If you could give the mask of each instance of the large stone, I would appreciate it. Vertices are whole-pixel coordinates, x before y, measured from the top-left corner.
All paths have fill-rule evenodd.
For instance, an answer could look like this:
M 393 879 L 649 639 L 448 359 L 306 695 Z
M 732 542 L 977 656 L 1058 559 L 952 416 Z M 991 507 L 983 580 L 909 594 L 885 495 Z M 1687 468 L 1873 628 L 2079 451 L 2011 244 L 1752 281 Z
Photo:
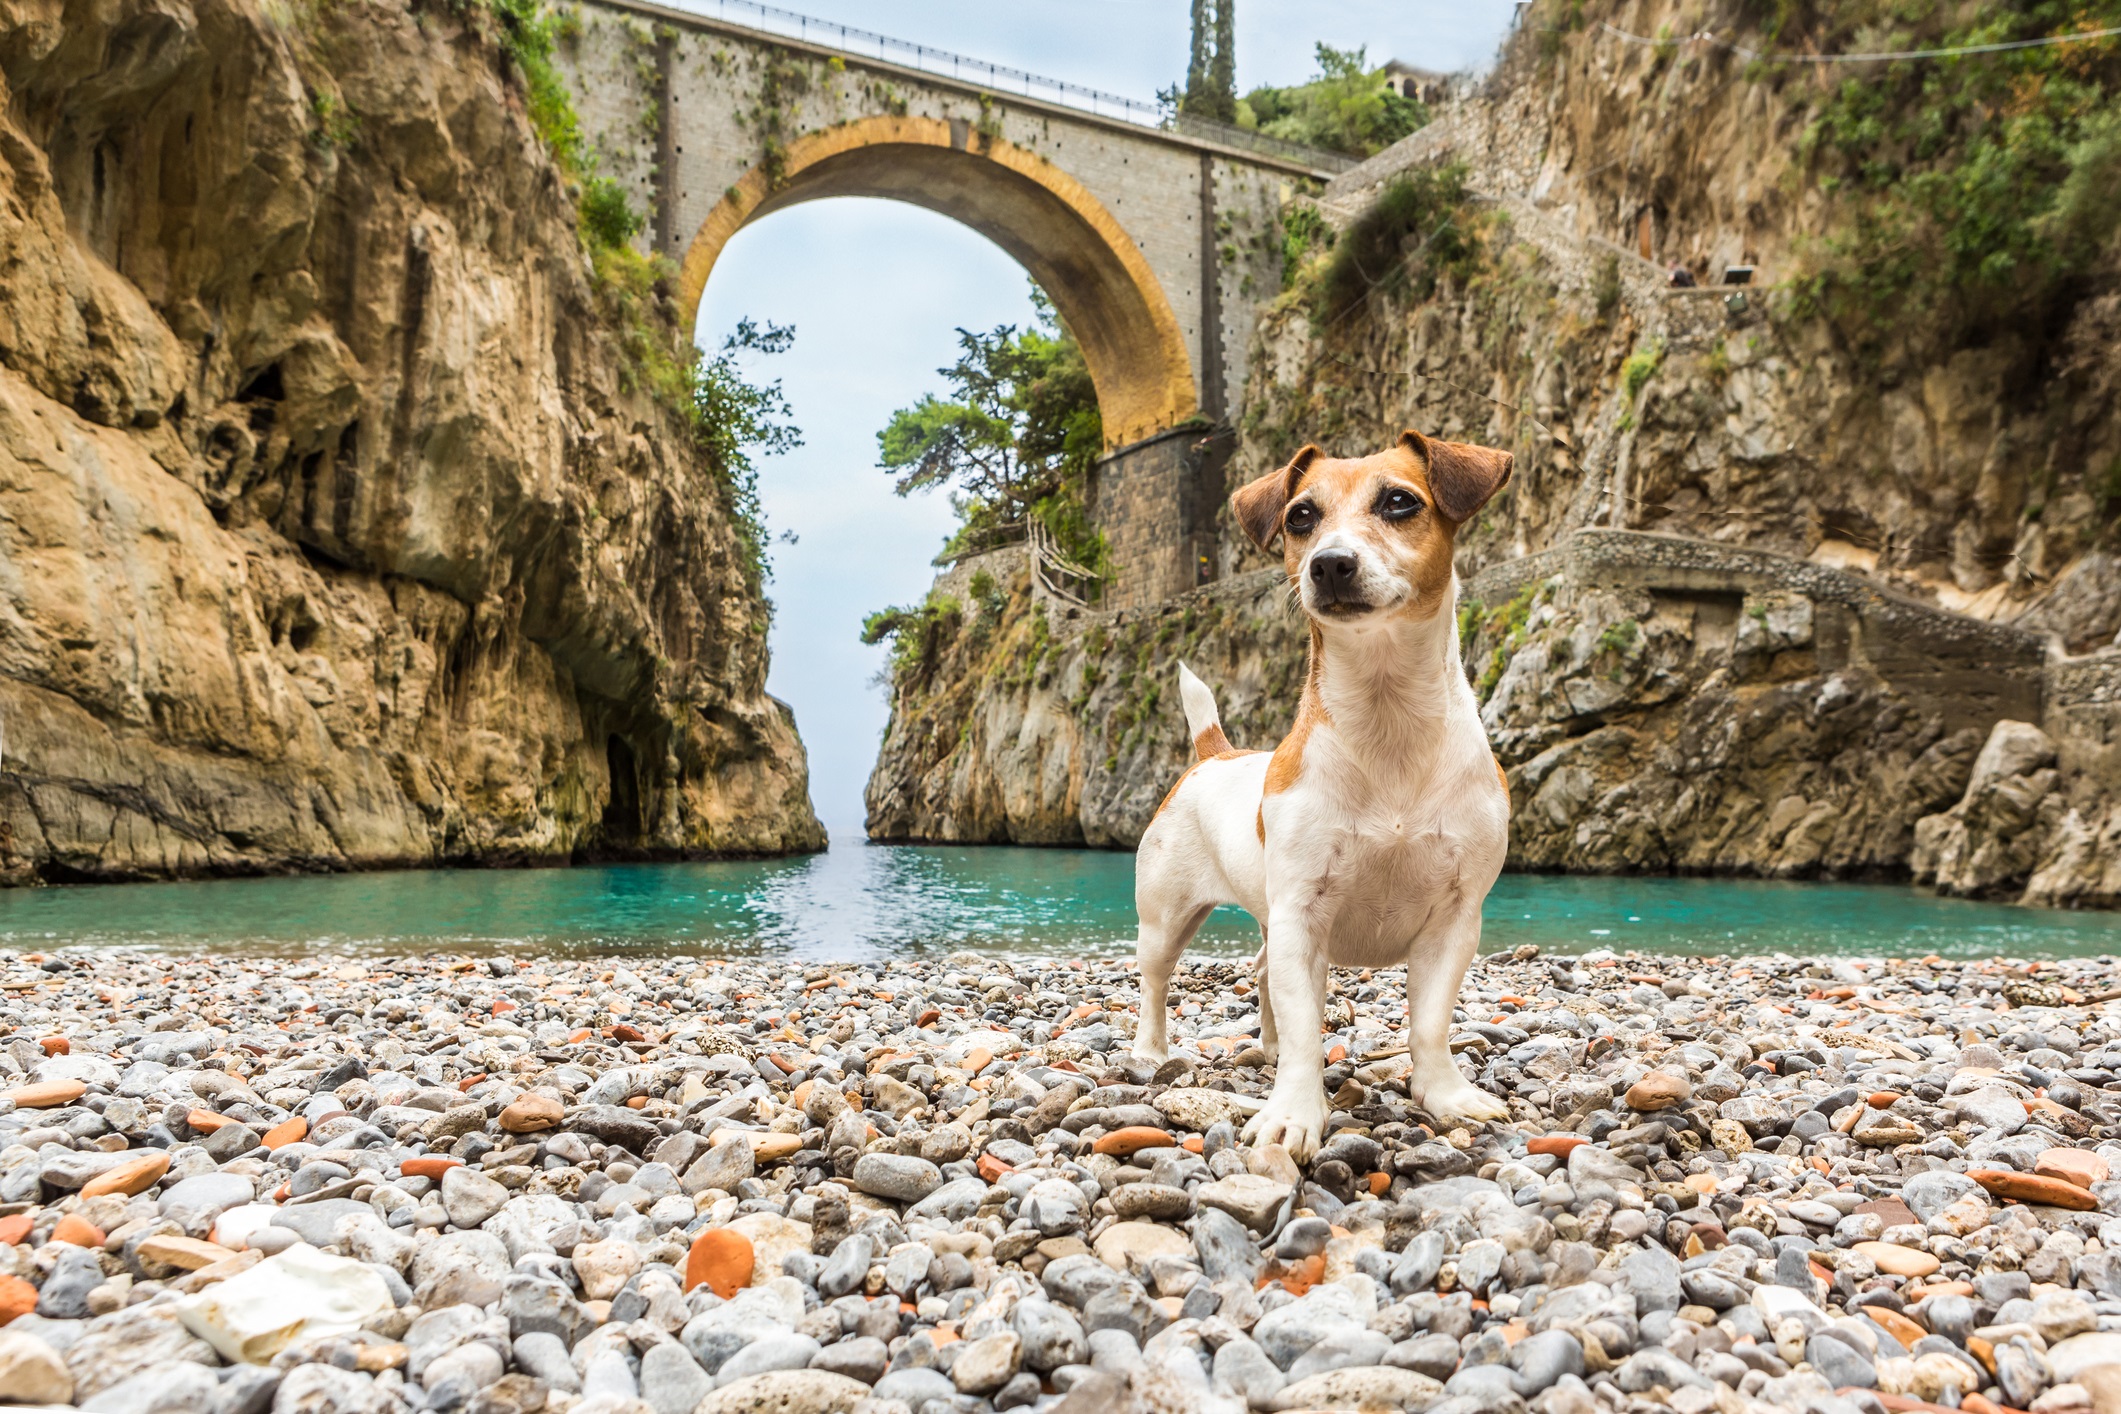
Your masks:
M 189 1235 L 203 1236 L 211 1230 L 214 1221 L 224 1210 L 252 1201 L 256 1195 L 255 1184 L 247 1176 L 220 1172 L 205 1172 L 181 1179 L 164 1190 L 158 1201 L 158 1212 L 183 1226 Z
M 917 1203 L 939 1189 L 944 1182 L 940 1169 L 933 1163 L 913 1156 L 877 1153 L 861 1155 L 854 1166 L 852 1181 L 855 1187 L 867 1194 L 901 1203 Z
M 753 1147 L 745 1133 L 726 1133 L 685 1170 L 681 1180 L 684 1190 L 690 1193 L 700 1193 L 711 1189 L 729 1192 L 755 1172 L 755 1159 Z
M 1182 1130 L 1203 1134 L 1218 1122 L 1241 1122 L 1245 1113 L 1236 1098 L 1223 1091 L 1200 1088 L 1173 1087 L 1160 1092 L 1151 1101 L 1155 1108 Z
M 42 1340 L 31 1335 L 0 1328 L 0 1389 L 8 1400 L 31 1404 L 72 1404 L 74 1396 L 74 1380 L 60 1354 Z
M 510 1200 L 509 1190 L 499 1183 L 467 1166 L 457 1166 L 443 1173 L 440 1185 L 442 1202 L 451 1222 L 461 1228 L 478 1228 L 497 1212 Z
M 1339 1369 L 1287 1384 L 1274 1399 L 1270 1408 L 1287 1411 L 1343 1408 L 1420 1409 L 1440 1397 L 1444 1388 L 1435 1380 L 1412 1371 L 1383 1365 Z
M 756 1374 L 716 1389 L 697 1405 L 692 1414 L 849 1414 L 855 1404 L 871 1395 L 871 1387 L 848 1377 L 821 1370 L 785 1370 Z
M 1200 1207 L 1218 1209 L 1231 1215 L 1254 1231 L 1264 1233 L 1273 1223 L 1278 1212 L 1293 1191 L 1290 1185 L 1253 1173 L 1239 1173 L 1203 1184 L 1194 1194 Z
M 164 1305 L 130 1307 L 90 1321 L 65 1352 L 65 1361 L 74 1381 L 76 1399 L 83 1401 L 150 1368 L 180 1360 L 212 1365 L 216 1359 L 213 1348 L 186 1329 L 174 1308 Z
M 1118 1222 L 1107 1228 L 1092 1246 L 1096 1256 L 1117 1271 L 1129 1270 L 1129 1259 L 1143 1264 L 1157 1255 L 1191 1256 L 1194 1246 L 1185 1234 L 1173 1228 L 1152 1222 Z

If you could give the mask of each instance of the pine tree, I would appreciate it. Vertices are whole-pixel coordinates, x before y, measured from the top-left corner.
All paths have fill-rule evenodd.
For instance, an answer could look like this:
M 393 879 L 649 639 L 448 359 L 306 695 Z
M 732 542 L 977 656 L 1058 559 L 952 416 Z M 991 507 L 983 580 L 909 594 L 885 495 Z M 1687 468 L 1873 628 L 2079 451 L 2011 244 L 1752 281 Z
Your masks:
M 1185 92 L 1179 106 L 1182 113 L 1226 123 L 1235 122 L 1234 18 L 1235 0 L 1192 0 L 1191 47 Z

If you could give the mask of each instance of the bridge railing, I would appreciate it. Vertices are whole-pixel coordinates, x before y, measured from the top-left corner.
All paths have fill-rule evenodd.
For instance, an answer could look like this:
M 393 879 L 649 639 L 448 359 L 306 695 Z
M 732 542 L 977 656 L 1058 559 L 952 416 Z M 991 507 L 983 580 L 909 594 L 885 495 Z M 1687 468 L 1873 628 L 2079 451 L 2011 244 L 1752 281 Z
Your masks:
M 1159 105 L 1048 77 L 802 14 L 754 0 L 664 0 L 678 8 L 787 37 L 828 46 L 937 75 L 956 78 L 1000 92 L 1015 93 L 1146 126 L 1161 126 L 1162 113 Z
M 1175 117 L 1175 131 L 1223 145 L 1309 165 L 1315 170 L 1338 174 L 1358 166 L 1358 158 L 1183 112 Z
M 1355 165 L 1355 159 L 1229 125 L 1182 114 L 1174 123 L 1162 103 L 1135 99 L 802 14 L 756 0 L 662 0 L 673 7 L 761 31 L 976 84 L 997 93 L 1016 94 L 1147 127 L 1176 131 L 1231 147 L 1309 165 L 1315 171 L 1338 173 Z

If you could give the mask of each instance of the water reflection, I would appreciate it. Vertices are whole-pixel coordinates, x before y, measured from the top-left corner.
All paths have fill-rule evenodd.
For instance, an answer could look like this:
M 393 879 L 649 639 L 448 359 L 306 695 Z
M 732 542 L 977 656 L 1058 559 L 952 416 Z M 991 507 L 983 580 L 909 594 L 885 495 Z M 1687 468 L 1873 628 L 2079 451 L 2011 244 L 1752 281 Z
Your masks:
M 1111 852 L 1006 848 L 856 846 L 801 859 L 527 870 L 458 870 L 0 891 L 0 947 L 122 946 L 269 953 L 322 949 L 375 953 L 516 949 L 574 953 L 647 950 L 843 961 L 968 949 L 1107 957 L 1132 950 L 1132 856 Z M 1500 881 L 1486 909 L 1484 945 L 1491 949 L 1530 943 L 1569 953 L 1604 947 L 1672 952 L 2053 957 L 2121 951 L 2121 916 L 2052 912 L 1937 898 L 1903 887 L 1690 879 L 1512 875 Z M 1196 947 L 1205 955 L 1246 956 L 1256 947 L 1257 931 L 1247 915 L 1227 908 L 1212 917 Z

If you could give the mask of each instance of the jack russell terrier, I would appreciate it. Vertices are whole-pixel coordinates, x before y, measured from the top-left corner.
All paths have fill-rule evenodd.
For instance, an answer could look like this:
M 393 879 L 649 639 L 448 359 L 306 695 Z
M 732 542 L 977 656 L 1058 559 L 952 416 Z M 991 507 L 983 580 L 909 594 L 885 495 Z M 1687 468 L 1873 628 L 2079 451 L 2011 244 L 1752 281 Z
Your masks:
M 1168 982 L 1177 959 L 1214 906 L 1235 903 L 1261 922 L 1258 982 L 1262 1048 L 1279 1069 L 1269 1100 L 1245 1128 L 1248 1143 L 1280 1143 L 1301 1163 L 1317 1152 L 1327 1121 L 1320 1039 L 1330 967 L 1407 966 L 1411 1098 L 1435 1116 L 1504 1119 L 1507 1107 L 1465 1079 L 1446 1047 L 1452 1008 L 1479 941 L 1482 903 L 1505 861 L 1510 800 L 1462 667 L 1456 619 L 1455 534 L 1511 477 L 1510 453 L 1406 433 L 1391 450 L 1358 459 L 1331 459 L 1307 444 L 1285 466 L 1242 487 L 1231 498 L 1236 521 L 1263 551 L 1280 535 L 1286 572 L 1311 628 L 1307 678 L 1294 727 L 1272 753 L 1231 749 L 1209 689 L 1181 664 L 1181 693 L 1197 759 L 1167 795 L 1139 843 L 1136 891 L 1142 1000 L 1136 1055 L 1166 1058 Z

